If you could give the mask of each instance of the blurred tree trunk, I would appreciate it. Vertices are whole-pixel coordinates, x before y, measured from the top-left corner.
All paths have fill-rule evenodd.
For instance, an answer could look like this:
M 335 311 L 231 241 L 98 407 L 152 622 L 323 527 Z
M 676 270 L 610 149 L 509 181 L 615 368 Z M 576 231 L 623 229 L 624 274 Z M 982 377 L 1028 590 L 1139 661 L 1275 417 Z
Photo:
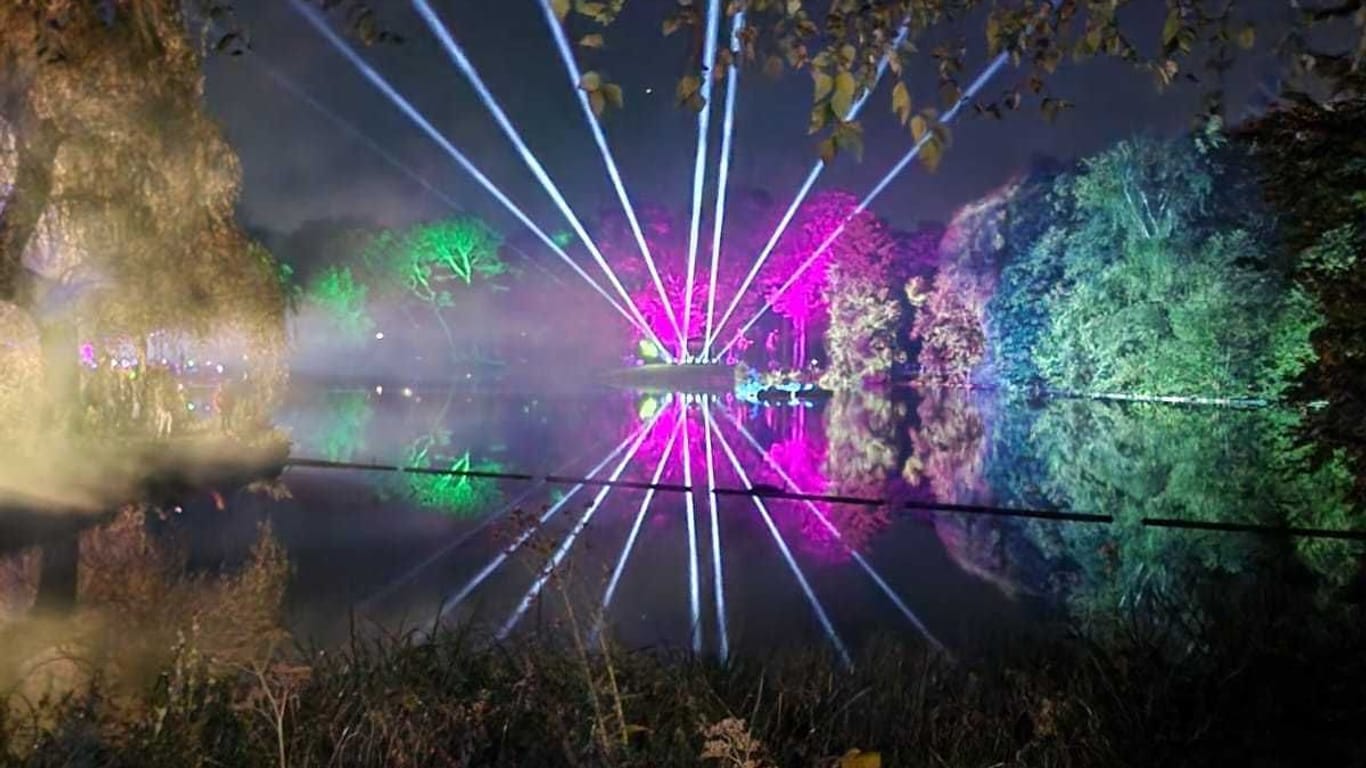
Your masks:
M 31 299 L 23 273 L 23 254 L 35 232 L 39 221 L 48 203 L 54 162 L 60 139 L 53 125 L 35 114 L 29 99 L 28 89 L 33 79 L 24 66 L 13 57 L 5 57 L 1 62 L 9 82 L 0 82 L 0 117 L 12 133 L 16 157 L 15 173 L 9 194 L 0 205 L 0 300 L 10 301 L 26 307 Z

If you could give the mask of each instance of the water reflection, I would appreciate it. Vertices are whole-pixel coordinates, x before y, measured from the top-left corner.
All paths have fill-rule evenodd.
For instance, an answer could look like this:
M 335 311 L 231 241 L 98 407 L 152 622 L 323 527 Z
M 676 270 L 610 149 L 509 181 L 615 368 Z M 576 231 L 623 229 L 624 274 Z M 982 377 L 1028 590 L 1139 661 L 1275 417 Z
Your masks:
M 1294 573 L 1307 599 L 1333 600 L 1362 579 L 1362 542 L 1157 527 L 1153 519 L 1357 530 L 1359 517 L 1349 501 L 1353 478 L 1334 460 L 1318 461 L 1292 439 L 1296 414 L 1062 401 L 1033 406 L 959 388 L 842 392 L 818 403 L 761 406 L 722 397 L 599 392 L 551 397 L 462 390 L 331 389 L 298 387 L 278 417 L 294 439 L 296 456 L 452 470 L 441 474 L 295 467 L 283 476 L 290 498 L 243 492 L 188 501 L 183 515 L 139 524 L 147 549 L 184 541 L 183 555 L 149 557 L 162 565 L 136 572 L 172 583 L 175 576 L 249 563 L 258 523 L 269 520 L 294 569 L 284 604 L 287 625 L 302 637 L 333 643 L 368 621 L 391 627 L 447 621 L 473 622 L 496 634 L 550 630 L 585 623 L 629 645 L 664 644 L 718 654 L 765 651 L 774 645 L 827 643 L 838 651 L 885 632 L 957 649 L 1000 631 L 1043 626 L 1062 615 L 1100 632 L 1115 619 L 1228 579 Z M 0 608 L 15 622 L 60 590 L 61 541 L 49 539 L 37 550 L 14 537 L 0 561 Z M 1073 522 L 925 509 L 939 503 L 1072 510 L 1111 516 L 1114 522 Z M 103 600 L 83 580 L 74 605 Z M 769 495 L 758 500 L 735 492 L 750 487 Z M 783 499 L 769 490 L 817 497 Z
M 693 497 L 666 489 L 606 488 L 565 501 L 550 488 L 541 496 L 546 544 L 537 554 L 507 553 L 519 566 L 479 584 L 473 601 L 511 604 L 513 616 L 530 610 L 526 588 L 573 561 L 586 605 L 608 605 L 608 623 L 627 636 L 674 644 L 725 647 L 725 624 L 762 628 L 781 593 L 792 638 L 828 635 L 826 623 L 850 622 L 855 636 L 898 627 L 889 616 L 937 612 L 955 631 L 1054 612 L 1101 620 L 1156 594 L 1178 594 L 1194 580 L 1257 572 L 1285 560 L 1311 573 L 1326 591 L 1360 578 L 1361 545 L 1355 542 L 1276 538 L 1224 532 L 1157 528 L 1142 521 L 1152 518 L 1351 528 L 1350 477 L 1332 462 L 1313 469 L 1291 438 L 1294 415 L 1270 411 L 1199 410 L 1075 401 L 1028 405 L 965 389 L 926 389 L 839 393 L 818 404 L 760 406 L 721 398 L 611 394 L 535 404 L 484 395 L 467 413 L 430 410 L 447 428 L 411 438 L 407 449 L 388 453 L 421 465 L 545 472 L 586 435 L 641 439 L 636 454 L 602 469 L 632 483 L 693 486 Z M 1024 520 L 948 512 L 899 511 L 899 500 L 1073 510 L 1114 516 L 1114 524 Z M 468 575 L 428 585 L 429 591 L 457 590 L 525 530 L 497 541 L 475 537 L 447 570 Z M 458 508 L 474 515 L 497 512 L 510 487 L 488 479 L 448 477 L 447 484 L 486 482 L 485 496 L 466 484 Z M 769 498 L 762 507 L 725 491 L 744 488 L 747 480 L 755 486 L 805 494 L 889 500 L 883 505 Z M 378 421 L 390 436 L 396 423 L 418 426 L 428 417 L 395 414 Z M 976 583 L 967 600 L 946 600 L 937 588 Z M 379 435 L 361 441 L 373 455 L 404 441 Z M 439 509 L 436 495 L 408 487 L 407 500 Z M 479 439 L 458 442 L 469 417 L 480 423 Z M 838 622 L 811 608 L 818 600 L 847 615 Z M 931 608 L 921 612 L 903 594 L 915 594 Z M 726 441 L 737 461 L 730 464 L 715 437 Z M 888 595 L 904 610 L 887 613 Z M 416 398 L 403 398 L 409 409 L 423 408 Z M 581 473 L 602 457 L 583 460 Z

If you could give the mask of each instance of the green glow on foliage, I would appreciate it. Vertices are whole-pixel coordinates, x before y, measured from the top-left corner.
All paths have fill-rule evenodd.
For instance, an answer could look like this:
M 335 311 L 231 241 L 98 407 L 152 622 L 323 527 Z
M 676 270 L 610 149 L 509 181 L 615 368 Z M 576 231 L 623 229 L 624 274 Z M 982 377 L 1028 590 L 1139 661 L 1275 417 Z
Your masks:
M 640 402 L 638 406 L 638 416 L 643 422 L 651 419 L 659 412 L 661 405 L 657 399 L 652 397 L 644 397 Z
M 472 517 L 488 512 L 499 502 L 503 494 L 496 481 L 491 478 L 454 475 L 406 474 L 405 478 L 409 494 L 420 505 L 459 517 Z M 494 461 L 475 462 L 467 450 L 444 468 L 452 472 L 465 472 L 476 471 L 495 472 L 501 470 L 502 466 Z M 423 447 L 410 457 L 409 466 L 422 467 L 428 466 L 430 461 L 441 461 L 429 455 L 430 447 Z
M 327 398 L 328 416 L 319 435 L 318 442 L 323 456 L 330 461 L 344 462 L 353 459 L 363 442 L 373 414 L 373 408 L 367 392 L 341 392 L 329 394 Z
M 489 277 L 503 273 L 507 269 L 497 254 L 502 242 L 502 236 L 476 218 L 462 218 L 436 222 L 416 228 L 407 238 L 407 247 L 411 253 L 410 264 L 415 268 L 426 271 L 425 279 L 440 279 L 446 275 L 432 276 L 431 271 L 444 269 L 450 275 L 467 285 L 471 284 L 476 276 Z
M 366 250 L 364 260 L 379 284 L 391 290 L 405 290 L 421 301 L 438 307 L 451 306 L 454 298 L 449 286 L 453 284 L 471 285 L 478 279 L 504 274 L 508 269 L 499 254 L 503 239 L 501 235 L 477 218 L 463 217 L 420 224 L 401 234 L 386 231 L 373 238 Z
M 354 341 L 367 334 L 373 326 L 373 321 L 369 315 L 367 306 L 368 288 L 362 283 L 357 281 L 350 268 L 345 266 L 330 266 L 311 281 L 305 292 L 305 301 L 324 311 L 339 334 L 347 340 Z
M 569 246 L 574 241 L 574 236 L 571 232 L 565 231 L 561 231 L 552 235 L 552 239 L 556 244 L 562 248 Z
M 662 356 L 659 347 L 648 339 L 641 339 L 638 343 L 638 353 L 641 358 L 647 360 L 659 360 Z

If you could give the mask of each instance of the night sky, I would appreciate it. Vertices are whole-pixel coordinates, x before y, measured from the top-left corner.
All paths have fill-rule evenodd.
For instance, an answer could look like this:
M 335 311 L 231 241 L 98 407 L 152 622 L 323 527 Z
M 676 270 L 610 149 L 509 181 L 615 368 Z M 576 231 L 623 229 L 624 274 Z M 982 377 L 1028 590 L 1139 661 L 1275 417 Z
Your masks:
M 311 218 L 358 217 L 393 226 L 447 213 L 443 204 L 269 75 L 273 68 L 465 207 L 519 238 L 523 229 L 281 0 L 238 0 L 239 12 L 253 39 L 253 52 L 238 58 L 216 57 L 208 63 L 208 103 L 239 153 L 244 167 L 243 219 L 252 228 L 286 231 Z M 1064 160 L 1087 154 L 1138 131 L 1172 135 L 1187 128 L 1202 96 L 1194 86 L 1159 93 L 1151 78 L 1117 61 L 1097 60 L 1063 67 L 1052 81 L 1053 92 L 1079 105 L 1052 125 L 1032 110 L 999 121 L 969 116 L 957 125 L 954 145 L 936 175 L 916 166 L 894 182 L 873 208 L 898 228 L 950 217 L 954 208 L 1001 185 L 1039 154 Z M 433 4 L 582 219 L 590 223 L 599 208 L 617 203 L 535 0 L 434 0 Z M 607 50 L 577 52 L 582 69 L 598 69 L 624 88 L 626 108 L 607 117 L 608 137 L 633 200 L 687 211 L 696 138 L 696 116 L 673 103 L 673 87 L 686 61 L 687 35 L 660 36 L 661 4 L 634 0 L 617 24 L 607 29 Z M 477 98 L 406 1 L 374 2 L 387 27 L 405 36 L 402 44 L 361 50 L 366 58 L 549 233 L 567 227 Z M 808 74 L 790 72 L 776 81 L 753 67 L 743 70 L 730 189 L 761 188 L 784 207 L 816 158 L 815 139 L 805 134 L 812 85 Z M 867 147 L 862 161 L 842 155 L 824 175 L 817 189 L 841 187 L 862 196 L 909 147 L 912 140 L 891 114 L 888 77 L 863 112 Z M 1274 63 L 1257 53 L 1245 55 L 1228 81 L 1230 114 L 1237 115 Z M 1141 3 L 1130 36 L 1141 42 L 1156 39 L 1165 4 Z M 937 87 L 926 55 L 909 79 L 916 105 L 930 104 Z M 985 61 L 980 24 L 969 21 L 965 32 L 973 75 Z M 715 158 L 722 102 L 718 88 L 711 146 Z M 574 19 L 571 40 L 595 30 L 591 23 Z M 1018 75 L 1009 69 L 995 84 L 1002 88 Z

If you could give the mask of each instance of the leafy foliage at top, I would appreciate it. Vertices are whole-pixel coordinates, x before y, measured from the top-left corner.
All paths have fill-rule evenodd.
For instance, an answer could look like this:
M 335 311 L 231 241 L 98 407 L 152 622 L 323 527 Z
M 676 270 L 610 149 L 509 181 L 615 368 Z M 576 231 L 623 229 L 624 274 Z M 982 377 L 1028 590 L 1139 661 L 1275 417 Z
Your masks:
M 1166 19 L 1155 38 L 1142 38 L 1130 12 L 1136 0 L 1059 0 L 1053 3 L 1030 0 L 837 0 L 828 4 L 803 0 L 729 0 L 723 4 L 726 17 L 746 13 L 736 50 L 722 45 L 713 61 L 702 61 L 706 3 L 696 0 L 677 0 L 666 7 L 661 24 L 664 36 L 690 32 L 688 63 L 676 88 L 679 104 L 701 109 L 700 82 L 705 78 L 723 79 L 731 66 L 751 65 L 775 76 L 788 69 L 807 73 L 813 80 L 810 133 L 824 133 L 819 150 L 827 161 L 837 152 L 862 148 L 862 124 L 850 114 L 852 105 L 870 91 L 884 62 L 894 80 L 888 109 L 916 141 L 926 140 L 922 161 L 934 167 L 952 139 L 939 117 L 962 99 L 967 77 L 968 44 L 959 36 L 963 18 L 981 18 L 979 32 L 989 55 L 1006 52 L 1018 69 L 1017 76 L 993 97 L 971 105 L 977 114 L 999 118 L 1031 101 L 1050 121 L 1072 105 L 1050 91 L 1049 79 L 1065 61 L 1109 57 L 1149 73 L 1160 87 L 1208 81 L 1207 103 L 1216 112 L 1222 100 L 1219 77 L 1231 67 L 1239 51 L 1259 45 L 1258 30 L 1236 4 L 1181 0 L 1169 1 Z M 1278 40 L 1266 41 L 1287 59 L 1287 82 L 1300 93 L 1314 90 L 1335 94 L 1360 92 L 1360 63 L 1366 52 L 1366 4 L 1359 0 L 1306 4 L 1292 10 Z M 571 15 L 596 30 L 579 40 L 586 51 L 603 48 L 606 33 L 628 5 L 626 0 L 552 0 L 557 15 L 567 23 Z M 918 59 L 932 61 L 937 78 L 932 94 L 912 97 L 908 69 Z M 1353 44 L 1347 51 L 1319 47 L 1326 27 Z

